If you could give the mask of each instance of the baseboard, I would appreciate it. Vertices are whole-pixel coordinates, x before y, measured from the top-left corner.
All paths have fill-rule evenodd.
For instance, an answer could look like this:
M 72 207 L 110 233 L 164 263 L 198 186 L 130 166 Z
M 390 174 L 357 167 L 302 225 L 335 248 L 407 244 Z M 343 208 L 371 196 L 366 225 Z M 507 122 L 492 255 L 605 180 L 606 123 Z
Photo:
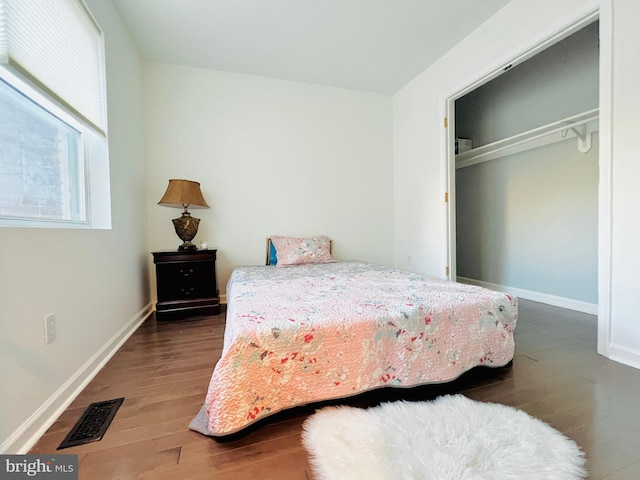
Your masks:
M 598 305 L 596 304 L 558 296 L 501 285 L 458 276 L 457 281 L 468 284 L 480 286 L 493 290 L 509 293 L 517 297 L 559 307 L 581 312 L 594 315 L 598 315 Z
M 609 354 L 608 358 L 615 361 L 640 370 L 640 350 L 635 349 L 620 345 L 612 343 L 609 347 Z
M 0 453 L 26 454 L 38 440 L 95 376 L 124 343 L 149 316 L 153 311 L 153 306 L 150 302 L 130 320 L 112 337 L 44 403 L 4 442 L 0 446 Z

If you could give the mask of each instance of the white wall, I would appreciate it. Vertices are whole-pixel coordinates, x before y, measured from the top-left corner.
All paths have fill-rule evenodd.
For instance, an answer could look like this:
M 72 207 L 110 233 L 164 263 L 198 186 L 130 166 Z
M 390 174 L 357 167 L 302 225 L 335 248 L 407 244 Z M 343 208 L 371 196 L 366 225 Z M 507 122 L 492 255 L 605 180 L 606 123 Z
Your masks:
M 111 2 L 88 0 L 88 5 L 105 33 L 109 124 L 110 170 L 112 192 L 112 230 L 77 230 L 2 228 L 0 233 L 0 391 L 0 452 L 22 452 L 45 425 L 56 418 L 48 418 L 67 401 L 80 379 L 75 377 L 83 367 L 95 367 L 86 363 L 124 327 L 139 318 L 149 302 L 149 284 L 147 266 L 146 197 L 143 156 L 139 58 Z M 43 316 L 55 311 L 57 319 L 57 339 L 46 346 L 43 340 Z
M 339 259 L 358 259 L 393 264 L 392 97 L 387 96 L 238 74 L 153 63 L 144 65 L 144 100 L 148 176 L 149 240 L 151 250 L 175 249 L 181 242 L 175 234 L 171 220 L 179 216 L 181 210 L 157 206 L 170 178 L 186 178 L 200 182 L 202 191 L 211 208 L 191 211 L 201 222 L 195 243 L 205 239 L 211 247 L 218 248 L 218 281 L 222 294 L 233 266 L 264 263 L 266 237 L 272 234 L 300 236 L 323 233 L 334 239 L 334 254 Z
M 446 262 L 446 219 L 443 195 L 445 188 L 445 136 L 442 123 L 445 100 L 470 82 L 495 70 L 527 46 L 556 31 L 579 15 L 601 5 L 607 7 L 608 1 L 567 0 L 560 2 L 545 0 L 534 2 L 526 0 L 513 0 L 494 16 L 394 96 L 394 133 L 395 259 L 399 266 L 406 265 L 408 253 L 414 252 L 415 269 L 444 278 Z M 640 77 L 640 62 L 636 50 L 640 37 L 636 24 L 640 14 L 640 4 L 623 0 L 613 0 L 613 102 L 610 121 L 612 125 L 612 214 L 613 229 L 611 233 L 611 332 L 599 330 L 607 339 L 603 349 L 614 358 L 640 366 L 640 329 L 637 325 L 637 313 L 640 309 L 636 273 L 640 268 L 640 221 L 635 211 L 640 203 L 640 191 L 635 184 L 640 175 L 635 132 L 639 126 L 640 97 L 636 91 Z

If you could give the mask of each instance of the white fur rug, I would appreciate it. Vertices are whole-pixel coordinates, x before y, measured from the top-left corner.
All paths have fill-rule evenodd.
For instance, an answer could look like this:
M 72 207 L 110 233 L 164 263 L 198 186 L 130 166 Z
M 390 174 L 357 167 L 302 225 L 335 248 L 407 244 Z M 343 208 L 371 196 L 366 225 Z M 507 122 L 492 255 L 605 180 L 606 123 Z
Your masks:
M 543 480 L 575 480 L 586 478 L 584 454 L 575 443 L 547 424 L 515 408 L 497 404 L 477 402 L 460 395 L 440 397 L 431 402 L 399 402 L 387 403 L 366 410 L 352 407 L 327 407 L 318 411 L 304 422 L 302 436 L 303 444 L 309 453 L 316 480 Z

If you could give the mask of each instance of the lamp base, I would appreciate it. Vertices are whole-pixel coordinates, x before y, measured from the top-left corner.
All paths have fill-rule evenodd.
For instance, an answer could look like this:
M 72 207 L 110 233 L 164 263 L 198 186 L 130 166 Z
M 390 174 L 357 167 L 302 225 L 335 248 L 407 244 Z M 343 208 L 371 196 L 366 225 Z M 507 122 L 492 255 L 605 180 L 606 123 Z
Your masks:
M 189 212 L 185 210 L 180 217 L 172 220 L 177 235 L 184 243 L 178 247 L 179 250 L 188 250 L 197 249 L 197 246 L 190 241 L 197 235 L 200 219 L 191 216 Z

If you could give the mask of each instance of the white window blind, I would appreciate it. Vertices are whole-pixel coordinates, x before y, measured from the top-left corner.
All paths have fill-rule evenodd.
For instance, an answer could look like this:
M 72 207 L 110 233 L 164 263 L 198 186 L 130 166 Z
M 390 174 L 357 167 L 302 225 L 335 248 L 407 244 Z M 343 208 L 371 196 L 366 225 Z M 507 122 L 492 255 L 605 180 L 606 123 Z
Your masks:
M 0 0 L 0 61 L 29 78 L 104 135 L 106 128 L 104 53 L 102 33 L 81 0 Z

